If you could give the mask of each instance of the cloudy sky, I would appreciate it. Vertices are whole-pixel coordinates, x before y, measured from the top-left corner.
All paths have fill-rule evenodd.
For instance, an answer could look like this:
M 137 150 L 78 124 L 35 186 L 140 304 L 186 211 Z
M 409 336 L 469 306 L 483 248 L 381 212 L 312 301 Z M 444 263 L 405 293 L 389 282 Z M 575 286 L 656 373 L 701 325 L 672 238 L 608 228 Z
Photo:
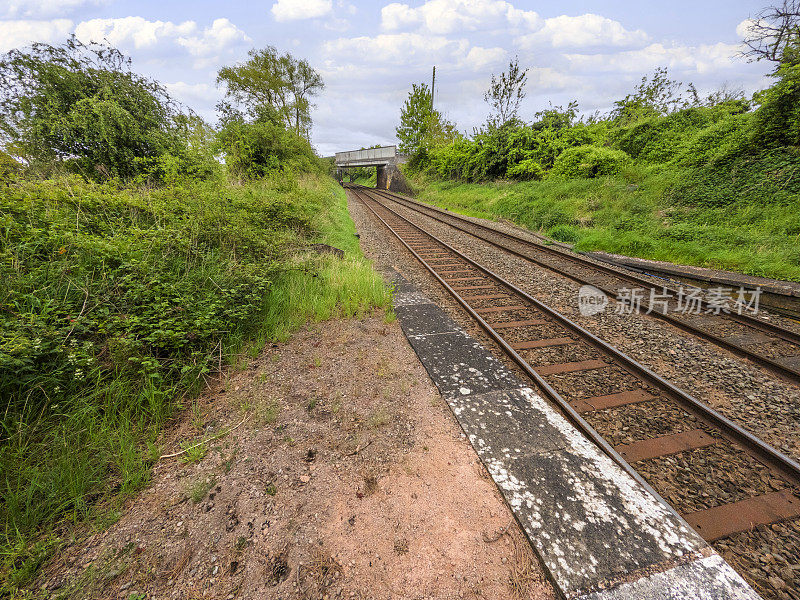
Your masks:
M 312 141 L 322 155 L 379 143 L 392 143 L 401 105 L 413 82 L 430 81 L 431 66 L 437 65 L 436 105 L 465 132 L 484 120 L 488 111 L 482 97 L 492 73 L 499 73 L 515 55 L 530 69 L 527 98 L 521 115 L 525 119 L 549 105 L 578 100 L 582 111 L 604 110 L 629 91 L 641 77 L 659 66 L 667 66 L 675 79 L 694 83 L 702 91 L 710 91 L 726 83 L 750 92 L 765 86 L 767 66 L 736 58 L 745 19 L 759 11 L 767 0 L 674 0 L 667 2 L 608 0 L 591 2 L 574 0 L 406 0 L 398 2 L 359 0 L 252 0 L 248 2 L 187 0 L 0 0 L 0 52 L 35 41 L 59 42 L 72 32 L 85 41 L 107 40 L 132 57 L 134 69 L 164 82 L 177 98 L 213 123 L 214 107 L 221 94 L 214 84 L 217 68 L 243 60 L 249 48 L 270 45 L 307 59 L 323 76 L 327 88 L 316 100 Z

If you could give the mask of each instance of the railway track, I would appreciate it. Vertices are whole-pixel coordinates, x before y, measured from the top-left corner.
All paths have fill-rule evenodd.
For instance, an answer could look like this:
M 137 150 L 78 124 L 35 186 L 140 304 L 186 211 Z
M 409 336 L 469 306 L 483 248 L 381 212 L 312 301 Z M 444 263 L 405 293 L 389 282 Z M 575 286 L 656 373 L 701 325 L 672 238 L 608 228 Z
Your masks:
M 388 206 L 385 198 L 369 189 L 352 188 L 352 193 L 393 234 L 572 423 L 650 491 L 678 513 L 710 543 L 726 543 L 759 527 L 778 528 L 780 523 L 800 518 L 800 465 L 760 439 L 530 295 L 458 251 Z M 788 528 L 786 547 L 799 547 L 800 539 Z M 749 578 L 765 597 L 784 598 L 768 589 Z
M 790 381 L 800 384 L 800 333 L 744 312 L 740 315 L 736 312 L 726 313 L 714 308 L 705 297 L 692 298 L 694 312 L 688 313 L 684 310 L 690 301 L 678 290 L 666 286 L 656 287 L 650 279 L 594 262 L 556 247 L 536 243 L 519 236 L 468 220 L 455 214 L 384 191 L 362 188 L 374 194 L 470 235 L 504 251 L 557 273 L 583 285 L 592 285 L 613 299 L 634 287 L 645 291 L 637 300 L 642 311 L 747 359 Z

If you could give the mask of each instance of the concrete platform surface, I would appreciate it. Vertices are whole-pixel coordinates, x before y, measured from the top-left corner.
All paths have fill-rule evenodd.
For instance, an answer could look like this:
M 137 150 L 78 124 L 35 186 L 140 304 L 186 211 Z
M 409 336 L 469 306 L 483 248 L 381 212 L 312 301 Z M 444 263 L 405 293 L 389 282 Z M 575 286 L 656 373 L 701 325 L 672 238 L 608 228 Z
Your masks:
M 758 595 L 690 526 L 587 440 L 555 409 L 466 332 L 441 309 L 395 272 L 395 310 L 404 332 L 521 525 L 554 585 L 564 598 L 593 600 L 654 599 L 758 599 Z

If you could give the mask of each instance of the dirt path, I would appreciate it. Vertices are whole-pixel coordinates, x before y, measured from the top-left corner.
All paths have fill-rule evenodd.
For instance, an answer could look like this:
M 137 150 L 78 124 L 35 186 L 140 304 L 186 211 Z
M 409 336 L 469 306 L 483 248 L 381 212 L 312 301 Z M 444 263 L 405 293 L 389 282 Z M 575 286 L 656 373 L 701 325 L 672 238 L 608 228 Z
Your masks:
M 188 410 L 169 447 L 224 431 L 246 419 L 235 431 L 210 443 L 206 457 L 187 464 L 178 457 L 157 462 L 152 486 L 131 502 L 115 525 L 65 549 L 47 568 L 37 587 L 50 594 L 78 598 L 467 598 L 554 598 L 553 594 L 516 523 L 395 323 L 386 325 L 381 314 L 365 318 L 327 322 L 298 333 L 287 343 L 274 347 L 223 385 L 200 398 L 196 410 Z

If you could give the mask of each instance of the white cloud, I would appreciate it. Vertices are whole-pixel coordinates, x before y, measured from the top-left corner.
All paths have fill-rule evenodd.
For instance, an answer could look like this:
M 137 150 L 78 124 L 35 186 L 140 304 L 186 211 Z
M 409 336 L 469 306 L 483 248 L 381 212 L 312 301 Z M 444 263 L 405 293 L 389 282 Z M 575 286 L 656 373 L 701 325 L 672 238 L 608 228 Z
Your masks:
M 738 24 L 736 28 L 736 32 L 738 36 L 742 38 L 746 38 L 750 33 L 752 28 L 759 23 L 759 20 L 748 18 Z
M 214 121 L 216 116 L 214 106 L 217 101 L 221 99 L 223 95 L 222 91 L 213 85 L 208 83 L 188 83 L 181 81 L 164 83 L 171 96 L 183 104 L 197 111 L 200 116 L 210 122 Z
M 109 0 L 4 0 L 0 9 L 0 15 L 4 18 L 43 18 L 64 16 L 84 7 L 94 7 L 106 4 Z
M 428 0 L 416 9 L 404 3 L 390 3 L 381 9 L 381 27 L 387 31 L 394 31 L 419 28 L 435 34 L 446 34 L 461 31 L 493 30 L 498 28 L 517 27 L 533 28 L 540 25 L 541 20 L 537 13 L 518 9 L 505 0 Z
M 730 69 L 736 66 L 734 58 L 741 47 L 737 44 L 721 43 L 695 46 L 667 45 L 655 43 L 641 49 L 610 54 L 569 54 L 565 55 L 574 69 L 582 71 L 590 71 L 618 72 L 643 74 L 663 65 L 675 71 L 690 71 L 702 74 Z
M 352 38 L 341 38 L 327 42 L 323 46 L 324 55 L 337 57 L 335 61 L 328 61 L 328 66 L 336 70 L 378 66 L 382 65 L 396 71 L 396 65 L 401 64 L 406 68 L 410 68 L 435 64 L 446 67 L 480 69 L 505 57 L 507 52 L 500 47 L 488 48 L 473 46 L 465 39 L 452 39 L 445 36 L 411 33 L 381 34 L 374 37 L 363 36 Z
M 470 49 L 464 61 L 472 70 L 481 70 L 487 67 L 498 64 L 506 58 L 508 53 L 505 49 L 499 47 L 485 48 L 476 46 Z
M 277 21 L 287 21 L 322 17 L 327 15 L 332 12 L 333 8 L 332 0 L 278 0 L 271 6 L 271 11 Z
M 607 46 L 622 47 L 645 44 L 650 38 L 643 30 L 628 31 L 620 22 L 594 14 L 586 14 L 573 17 L 564 15 L 552 18 L 546 19 L 539 30 L 529 34 L 521 36 L 514 41 L 524 48 L 531 48 L 538 45 L 547 44 L 557 48 L 569 47 L 576 48 L 598 46 Z
M 194 55 L 201 56 L 220 52 L 232 46 L 251 41 L 247 35 L 226 18 L 218 18 L 213 21 L 212 25 L 193 35 L 187 36 L 179 39 L 179 43 L 186 48 Z
M 70 34 L 74 22 L 67 19 L 56 19 L 51 21 L 37 20 L 20 20 L 0 21 L 0 52 L 5 52 L 14 48 L 28 45 L 34 42 L 41 42 L 54 43 L 62 41 Z
M 75 29 L 76 36 L 83 41 L 107 41 L 114 46 L 140 49 L 151 49 L 164 45 L 174 44 L 185 49 L 194 56 L 210 56 L 215 55 L 231 47 L 250 41 L 248 36 L 225 18 L 216 19 L 210 27 L 199 28 L 195 21 L 185 21 L 177 24 L 169 21 L 149 21 L 141 17 L 130 16 L 116 19 L 95 19 L 79 23 Z

